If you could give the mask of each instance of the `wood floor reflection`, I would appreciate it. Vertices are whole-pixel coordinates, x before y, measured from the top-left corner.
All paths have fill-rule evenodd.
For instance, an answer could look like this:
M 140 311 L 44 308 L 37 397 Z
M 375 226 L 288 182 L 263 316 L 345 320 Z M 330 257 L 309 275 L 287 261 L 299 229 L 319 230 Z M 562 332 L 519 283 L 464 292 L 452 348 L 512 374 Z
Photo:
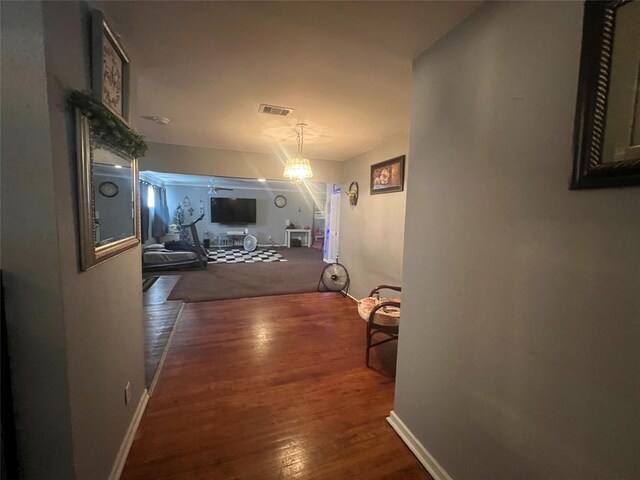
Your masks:
M 153 380 L 182 306 L 183 301 L 168 301 L 167 297 L 180 278 L 180 275 L 162 275 L 143 295 L 145 346 L 145 384 L 149 390 L 152 386 Z
M 358 318 L 354 303 L 338 295 L 313 293 L 186 304 L 153 396 L 149 402 L 123 472 L 122 479 L 408 479 L 431 479 L 385 421 L 393 403 L 395 343 L 372 353 L 372 370 L 364 366 L 365 324 Z

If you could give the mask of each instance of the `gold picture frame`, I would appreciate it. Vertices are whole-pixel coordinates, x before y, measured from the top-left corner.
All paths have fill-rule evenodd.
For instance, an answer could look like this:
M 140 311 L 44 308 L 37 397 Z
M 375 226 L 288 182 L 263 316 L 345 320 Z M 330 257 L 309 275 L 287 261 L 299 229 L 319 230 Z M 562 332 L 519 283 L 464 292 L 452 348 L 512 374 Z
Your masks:
M 76 108 L 75 111 L 77 162 L 79 229 L 80 262 L 81 270 L 85 271 L 111 258 L 135 247 L 140 243 L 140 225 L 137 159 L 129 157 L 127 154 L 108 146 L 109 152 L 124 163 L 130 162 L 131 176 L 131 192 L 120 192 L 121 196 L 131 194 L 130 210 L 131 218 L 131 235 L 102 244 L 96 233 L 96 197 L 97 191 L 94 180 L 94 155 L 97 147 L 103 150 L 103 146 L 97 144 L 97 139 L 91 134 L 91 123 L 89 118 Z M 129 215 L 125 209 L 124 214 Z
M 102 12 L 98 10 L 92 10 L 91 14 L 92 20 L 91 39 L 92 77 L 92 89 L 94 98 L 126 123 L 128 122 L 129 112 L 129 88 L 130 66 L 129 58 L 119 41 L 117 35 L 108 23 Z

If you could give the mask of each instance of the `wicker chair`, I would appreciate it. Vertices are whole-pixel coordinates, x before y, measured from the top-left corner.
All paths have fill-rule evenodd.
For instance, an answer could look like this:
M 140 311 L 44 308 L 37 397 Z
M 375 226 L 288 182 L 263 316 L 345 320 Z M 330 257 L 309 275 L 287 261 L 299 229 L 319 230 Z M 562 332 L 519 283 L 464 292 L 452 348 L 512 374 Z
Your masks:
M 380 298 L 379 294 L 380 290 L 386 289 L 401 292 L 401 287 L 389 285 L 379 285 L 370 292 L 369 297 L 363 299 L 358 302 L 358 311 L 360 316 L 367 322 L 366 339 L 366 354 L 365 365 L 369 366 L 370 349 L 393 340 L 398 340 L 401 302 L 399 298 Z M 373 336 L 379 333 L 383 334 L 388 337 L 373 344 Z

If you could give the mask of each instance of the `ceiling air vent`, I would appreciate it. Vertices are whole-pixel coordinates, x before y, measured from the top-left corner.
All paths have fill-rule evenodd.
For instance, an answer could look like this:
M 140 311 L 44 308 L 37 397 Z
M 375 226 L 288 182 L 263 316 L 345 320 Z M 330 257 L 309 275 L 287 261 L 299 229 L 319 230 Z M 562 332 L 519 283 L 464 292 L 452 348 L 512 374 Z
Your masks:
M 273 115 L 283 116 L 287 116 L 291 114 L 294 110 L 294 109 L 286 107 L 277 106 L 265 104 L 260 104 L 259 108 L 259 112 L 262 113 Z

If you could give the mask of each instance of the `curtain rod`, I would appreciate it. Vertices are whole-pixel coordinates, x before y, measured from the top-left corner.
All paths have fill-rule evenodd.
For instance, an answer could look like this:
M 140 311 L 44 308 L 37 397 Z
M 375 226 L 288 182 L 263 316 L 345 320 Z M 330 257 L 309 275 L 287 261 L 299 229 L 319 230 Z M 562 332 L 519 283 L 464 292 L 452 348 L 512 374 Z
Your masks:
M 143 184 L 145 184 L 154 188 L 163 189 L 161 190 L 166 190 L 166 188 L 164 187 L 157 186 L 141 179 L 139 179 L 139 182 Z

